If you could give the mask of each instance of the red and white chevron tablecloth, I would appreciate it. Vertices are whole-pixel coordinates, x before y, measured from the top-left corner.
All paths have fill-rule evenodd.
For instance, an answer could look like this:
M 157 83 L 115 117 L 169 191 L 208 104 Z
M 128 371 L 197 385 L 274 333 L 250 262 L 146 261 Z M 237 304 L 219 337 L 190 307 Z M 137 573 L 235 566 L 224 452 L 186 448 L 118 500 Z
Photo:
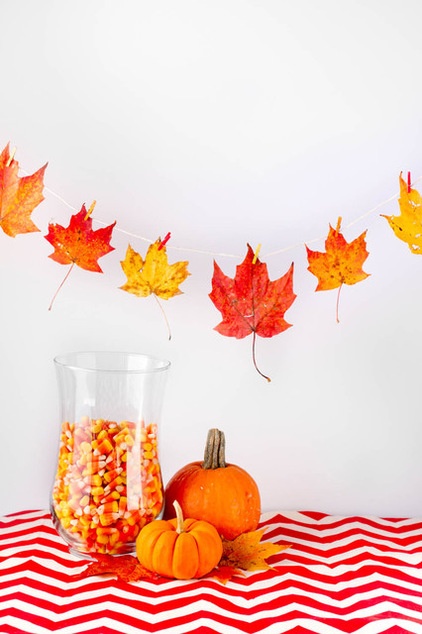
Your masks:
M 263 515 L 261 525 L 267 527 L 264 540 L 292 546 L 268 560 L 275 570 L 246 573 L 246 577 L 235 577 L 225 585 L 213 578 L 189 581 L 147 579 L 128 584 L 109 576 L 77 577 L 87 567 L 87 561 L 71 555 L 53 527 L 49 513 L 45 511 L 25 511 L 0 518 L 0 633 L 43 634 L 48 631 L 63 634 L 105 634 L 150 632 L 167 634 L 258 633 L 331 634 L 342 633 L 377 634 L 422 633 L 422 519 L 383 519 L 375 517 L 344 517 L 312 512 L 271 513 Z

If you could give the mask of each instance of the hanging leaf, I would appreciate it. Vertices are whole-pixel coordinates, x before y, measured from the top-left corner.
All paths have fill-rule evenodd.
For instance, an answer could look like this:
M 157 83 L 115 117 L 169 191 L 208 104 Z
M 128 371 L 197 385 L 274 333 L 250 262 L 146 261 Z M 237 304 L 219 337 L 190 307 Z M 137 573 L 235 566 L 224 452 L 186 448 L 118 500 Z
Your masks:
M 267 559 L 289 548 L 291 545 L 280 545 L 269 542 L 261 542 L 265 529 L 244 533 L 240 535 L 232 541 L 223 540 L 223 554 L 218 567 L 224 566 L 247 571 L 274 569 L 267 563 Z
M 191 274 L 187 271 L 188 261 L 180 261 L 172 264 L 168 263 L 166 248 L 163 241 L 159 239 L 149 246 L 145 259 L 129 245 L 126 252 L 125 259 L 120 263 L 128 281 L 120 288 L 139 297 L 146 297 L 152 294 L 158 302 L 158 297 L 167 300 L 182 293 L 178 286 Z M 167 319 L 159 301 L 159 305 L 167 324 L 170 340 L 171 334 Z
M 400 185 L 400 195 L 399 200 L 400 216 L 389 216 L 381 214 L 387 220 L 395 235 L 401 240 L 407 243 L 412 253 L 417 254 L 422 254 L 422 198 L 419 192 L 407 185 L 400 173 L 399 181 Z
M 91 214 L 95 205 L 95 201 L 87 212 L 84 204 L 78 213 L 71 216 L 70 222 L 68 227 L 50 223 L 48 227 L 49 231 L 45 237 L 53 246 L 55 250 L 49 257 L 62 265 L 72 264 L 69 270 L 54 296 L 49 308 L 51 309 L 57 294 L 69 275 L 75 264 L 86 270 L 96 272 L 103 272 L 97 260 L 115 249 L 110 244 L 113 229 L 116 222 L 106 227 L 93 231 Z
M 44 200 L 43 191 L 44 186 L 43 181 L 46 164 L 31 176 L 18 177 L 19 164 L 10 153 L 8 144 L 0 155 L 0 224 L 4 232 L 13 238 L 18 234 L 40 231 L 30 217 L 34 209 Z
M 248 243 L 246 257 L 242 263 L 236 267 L 236 272 L 234 280 L 224 274 L 218 265 L 214 260 L 214 272 L 212 280 L 212 290 L 209 296 L 216 307 L 222 313 L 223 319 L 215 328 L 220 334 L 238 338 L 243 338 L 252 333 L 252 353 L 254 366 L 260 375 L 270 381 L 269 377 L 262 373 L 257 366 L 255 349 L 256 343 L 256 335 L 263 337 L 271 337 L 282 332 L 291 326 L 284 318 L 285 313 L 295 300 L 296 296 L 293 291 L 293 262 L 286 274 L 274 281 L 269 280 L 266 264 L 261 262 L 254 254 L 252 249 Z
M 144 578 L 154 578 L 158 576 L 145 568 L 139 562 L 136 557 L 129 555 L 124 555 L 117 557 L 104 554 L 94 554 L 95 561 L 89 563 L 86 569 L 77 575 L 78 579 L 98 575 L 110 575 L 115 576 L 120 580 L 128 583 L 138 581 Z
M 340 292 L 343 284 L 352 285 L 365 279 L 370 275 L 362 270 L 362 266 L 369 254 L 367 250 L 365 241 L 366 231 L 353 241 L 348 244 L 340 231 L 341 219 L 339 217 L 336 229 L 329 227 L 329 233 L 325 243 L 326 253 L 313 251 L 306 246 L 308 261 L 308 270 L 318 278 L 318 284 L 315 291 L 339 289 L 337 298 L 336 319 L 339 323 L 338 311 Z

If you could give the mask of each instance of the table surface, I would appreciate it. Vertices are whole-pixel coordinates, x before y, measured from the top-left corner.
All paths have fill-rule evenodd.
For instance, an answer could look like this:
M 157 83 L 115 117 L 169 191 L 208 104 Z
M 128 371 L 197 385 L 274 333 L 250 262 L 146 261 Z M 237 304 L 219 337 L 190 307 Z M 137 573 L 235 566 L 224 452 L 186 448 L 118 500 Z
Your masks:
M 263 540 L 292 546 L 267 560 L 275 569 L 267 571 L 248 572 L 245 577 L 235 577 L 225 585 L 213 578 L 188 581 L 148 579 L 128 584 L 109 576 L 80 577 L 87 564 L 86 560 L 72 556 L 52 525 L 50 514 L 46 511 L 34 510 L 11 514 L 0 519 L 0 633 L 43 634 L 48 631 L 63 634 L 97 633 L 102 634 L 153 632 L 169 634 L 235 634 L 242 633 L 281 634 L 287 632 L 298 634 L 329 634 L 358 632 L 362 634 L 398 634 L 404 632 L 422 634 L 422 519 L 384 519 L 370 516 L 342 517 L 313 512 L 291 512 L 269 513 L 262 516 L 260 526 L 266 528 Z

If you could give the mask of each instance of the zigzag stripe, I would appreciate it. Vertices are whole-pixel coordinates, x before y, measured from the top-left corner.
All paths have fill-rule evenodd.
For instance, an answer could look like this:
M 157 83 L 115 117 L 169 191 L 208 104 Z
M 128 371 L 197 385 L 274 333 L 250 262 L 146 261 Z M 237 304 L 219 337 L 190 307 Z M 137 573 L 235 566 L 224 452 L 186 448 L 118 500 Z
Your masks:
M 96 613 L 87 613 L 80 615 L 64 625 L 56 621 L 39 617 L 33 622 L 28 622 L 28 615 L 16 608 L 9 608 L 7 620 L 9 625 L 20 621 L 20 634 L 29 632 L 39 634 L 49 631 L 64 633 L 81 634 L 82 626 L 87 628 L 83 631 L 103 633 L 103 627 L 109 627 L 113 633 L 146 632 L 150 633 L 163 632 L 170 634 L 186 634 L 200 631 L 200 627 L 209 627 L 211 632 L 224 634 L 244 632 L 250 634 L 262 633 L 273 634 L 282 634 L 282 632 L 292 632 L 293 627 L 309 628 L 309 632 L 322 634 L 355 633 L 363 634 L 384 633 L 395 625 L 397 632 L 412 632 L 420 634 L 422 621 L 408 620 L 405 616 L 388 609 L 384 612 L 379 612 L 377 619 L 369 622 L 362 616 L 348 620 L 325 616 L 304 614 L 294 609 L 284 615 L 264 616 L 253 622 L 240 621 L 229 616 L 224 616 L 201 608 L 192 613 L 181 616 L 160 617 L 159 621 L 151 622 L 141 618 L 134 618 L 130 615 L 105 608 L 101 612 L 101 616 Z M 3 613 L 0 609 L 0 620 Z
M 398 634 L 402 632 L 422 633 L 422 521 L 406 519 L 343 518 L 314 513 L 277 513 L 264 515 L 260 525 L 266 528 L 265 539 L 282 544 L 291 543 L 291 547 L 269 560 L 276 570 L 248 573 L 243 577 L 235 577 L 225 586 L 212 579 L 186 581 L 145 579 L 135 584 L 125 584 L 113 578 L 80 576 L 88 562 L 71 555 L 53 528 L 49 514 L 42 511 L 30 511 L 7 517 L 0 522 L 0 633 L 39 634 L 55 631 L 65 634 L 107 634 L 143 632 L 174 634 L 205 633 L 322 634 L 352 633 L 367 634 Z

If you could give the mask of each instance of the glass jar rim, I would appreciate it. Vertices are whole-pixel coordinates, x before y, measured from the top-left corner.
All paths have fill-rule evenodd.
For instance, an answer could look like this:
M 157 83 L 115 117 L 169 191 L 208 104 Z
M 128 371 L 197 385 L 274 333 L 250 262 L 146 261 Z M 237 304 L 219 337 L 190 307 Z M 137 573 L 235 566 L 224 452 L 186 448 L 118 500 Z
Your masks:
M 100 372 L 119 373 L 148 374 L 166 371 L 171 365 L 170 361 L 142 353 L 119 351 L 103 351 L 79 351 L 61 354 L 56 356 L 53 360 L 56 366 L 64 368 L 89 372 Z

